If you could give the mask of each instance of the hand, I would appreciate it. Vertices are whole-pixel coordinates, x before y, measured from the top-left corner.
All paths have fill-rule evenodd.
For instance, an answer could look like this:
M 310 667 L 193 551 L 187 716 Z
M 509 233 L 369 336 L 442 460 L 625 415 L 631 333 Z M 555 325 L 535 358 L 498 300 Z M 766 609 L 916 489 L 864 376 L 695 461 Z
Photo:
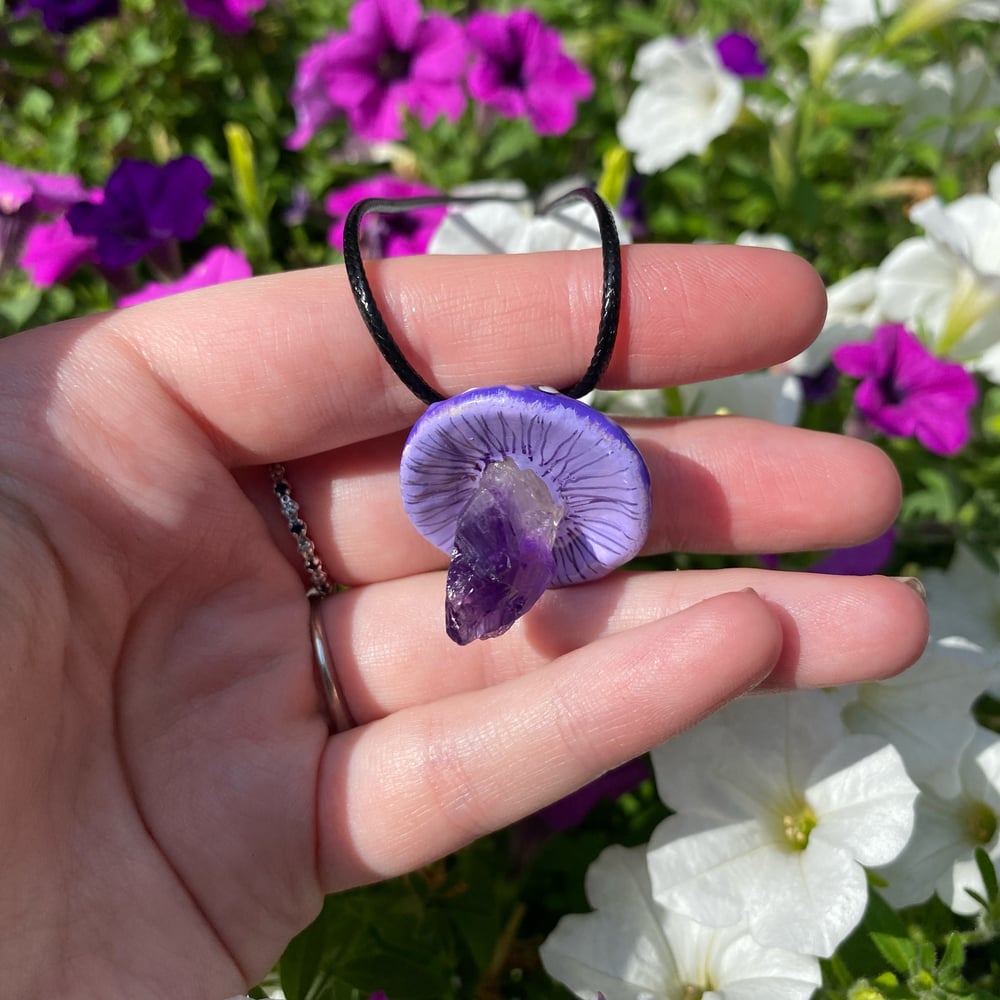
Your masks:
M 323 894 L 409 870 L 536 809 L 650 748 L 756 684 L 815 686 L 887 677 L 918 657 L 926 636 L 926 612 L 914 591 L 893 580 L 743 571 L 613 575 L 596 583 L 550 592 L 505 637 L 460 648 L 445 637 L 441 554 L 420 538 L 404 517 L 396 480 L 402 439 L 423 406 L 395 379 L 362 327 L 340 268 L 260 278 L 32 331 L 0 343 L 0 603 L 3 682 L 0 686 L 0 965 L 12 997 L 207 998 L 231 996 L 262 976 L 289 938 L 317 913 Z M 883 452 L 858 441 L 733 418 L 627 422 L 652 471 L 655 510 L 648 549 L 752 553 L 858 544 L 884 530 L 896 513 L 900 486 Z M 578 378 L 591 354 L 601 286 L 597 252 L 513 257 L 392 260 L 369 267 L 387 319 L 411 361 L 445 393 L 503 381 L 562 385 Z M 771 365 L 803 349 L 823 320 L 823 290 L 812 270 L 791 255 L 742 247 L 627 247 L 623 329 L 605 385 L 648 386 L 689 382 Z M 282 461 L 326 568 L 347 590 L 322 604 L 334 661 L 357 727 L 331 737 L 317 700 L 300 563 L 269 487 L 266 463 Z

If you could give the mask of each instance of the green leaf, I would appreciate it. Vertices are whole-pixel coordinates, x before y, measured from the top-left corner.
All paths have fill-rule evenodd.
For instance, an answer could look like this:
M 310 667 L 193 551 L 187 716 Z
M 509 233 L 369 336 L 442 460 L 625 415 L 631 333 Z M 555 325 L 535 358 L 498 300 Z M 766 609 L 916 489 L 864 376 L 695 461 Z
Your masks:
M 964 966 L 966 953 L 965 946 L 961 937 L 958 933 L 952 933 L 947 937 L 944 950 L 939 963 L 940 975 L 942 979 L 951 977 L 961 972 Z
M 24 328 L 28 321 L 38 308 L 42 298 L 42 293 L 41 289 L 26 282 L 18 285 L 14 295 L 8 298 L 0 298 L 0 315 L 11 324 L 12 329 L 17 330 Z
M 889 964 L 900 973 L 907 973 L 910 969 L 913 962 L 917 959 L 918 951 L 914 942 L 907 937 L 879 932 L 872 932 L 870 936 L 872 942 Z
M 844 101 L 835 101 L 825 106 L 831 122 L 851 129 L 859 129 L 883 127 L 893 121 L 897 113 L 890 107 L 883 105 L 865 105 Z
M 977 847 L 975 851 L 975 860 L 986 890 L 986 896 L 989 903 L 994 903 L 998 897 L 998 882 L 995 868 L 987 852 L 981 847 Z
M 868 905 L 862 922 L 840 946 L 837 953 L 849 969 L 854 978 L 873 978 L 884 971 L 887 958 L 875 940 L 876 933 L 886 940 L 895 939 L 908 939 L 907 928 L 900 916 L 876 891 L 870 891 Z
M 452 1000 L 456 995 L 457 952 L 455 939 L 436 897 L 439 869 L 436 865 L 427 871 L 327 897 L 318 919 L 290 943 L 279 963 L 282 988 L 289 1000 L 350 1000 L 354 990 L 363 998 L 378 990 L 410 1000 Z

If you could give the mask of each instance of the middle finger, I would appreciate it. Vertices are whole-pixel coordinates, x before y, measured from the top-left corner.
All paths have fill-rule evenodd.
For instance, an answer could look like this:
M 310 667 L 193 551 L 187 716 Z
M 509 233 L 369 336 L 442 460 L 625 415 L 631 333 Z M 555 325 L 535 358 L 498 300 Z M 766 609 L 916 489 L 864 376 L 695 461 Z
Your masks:
M 844 436 L 781 426 L 731 415 L 677 420 L 622 420 L 649 466 L 652 485 L 652 517 L 645 553 L 673 551 L 746 554 L 831 548 L 858 544 L 879 534 L 894 519 L 899 499 L 898 475 L 882 450 Z M 288 479 L 331 578 L 351 586 L 411 575 L 447 565 L 447 555 L 423 539 L 405 516 L 399 489 L 399 458 L 405 434 L 395 434 L 288 465 Z M 258 475 L 250 490 L 283 548 L 289 546 L 263 476 Z

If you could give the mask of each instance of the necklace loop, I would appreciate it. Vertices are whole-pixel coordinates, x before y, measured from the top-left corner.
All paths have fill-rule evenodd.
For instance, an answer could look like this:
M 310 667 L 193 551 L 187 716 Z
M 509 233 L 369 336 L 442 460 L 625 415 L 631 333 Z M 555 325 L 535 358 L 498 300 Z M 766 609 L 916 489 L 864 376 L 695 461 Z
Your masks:
M 360 227 L 365 215 L 372 212 L 397 213 L 412 209 L 457 204 L 469 204 L 491 201 L 522 203 L 525 199 L 502 196 L 429 195 L 409 198 L 369 198 L 357 202 L 346 215 L 343 243 L 345 267 L 352 292 L 361 315 L 376 345 L 388 364 L 404 384 L 421 400 L 430 404 L 445 399 L 408 362 L 392 335 L 376 303 L 374 294 L 365 270 L 360 248 Z M 603 264 L 603 277 L 601 307 L 595 351 L 581 380 L 557 391 L 573 398 L 580 398 L 593 390 L 608 367 L 616 340 L 620 316 L 622 281 L 622 267 L 620 241 L 613 215 L 604 200 L 593 189 L 582 187 L 568 192 L 538 210 L 538 215 L 544 215 L 575 199 L 586 200 L 595 211 L 600 232 Z

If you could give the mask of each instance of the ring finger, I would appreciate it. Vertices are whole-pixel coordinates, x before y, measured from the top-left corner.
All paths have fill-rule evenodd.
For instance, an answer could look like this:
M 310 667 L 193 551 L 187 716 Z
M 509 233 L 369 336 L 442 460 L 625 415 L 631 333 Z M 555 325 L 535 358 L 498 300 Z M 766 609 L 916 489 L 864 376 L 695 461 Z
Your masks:
M 618 573 L 594 583 L 547 592 L 530 613 L 501 638 L 459 648 L 444 635 L 444 574 L 436 573 L 357 588 L 322 603 L 333 661 L 355 721 L 368 722 L 412 706 L 500 684 L 536 670 L 595 641 L 675 615 L 715 595 L 751 588 L 763 598 L 782 628 L 782 650 L 767 683 L 775 687 L 817 687 L 882 679 L 901 671 L 920 655 L 927 635 L 926 606 L 911 588 L 886 577 L 844 577 L 747 569 L 675 573 Z

